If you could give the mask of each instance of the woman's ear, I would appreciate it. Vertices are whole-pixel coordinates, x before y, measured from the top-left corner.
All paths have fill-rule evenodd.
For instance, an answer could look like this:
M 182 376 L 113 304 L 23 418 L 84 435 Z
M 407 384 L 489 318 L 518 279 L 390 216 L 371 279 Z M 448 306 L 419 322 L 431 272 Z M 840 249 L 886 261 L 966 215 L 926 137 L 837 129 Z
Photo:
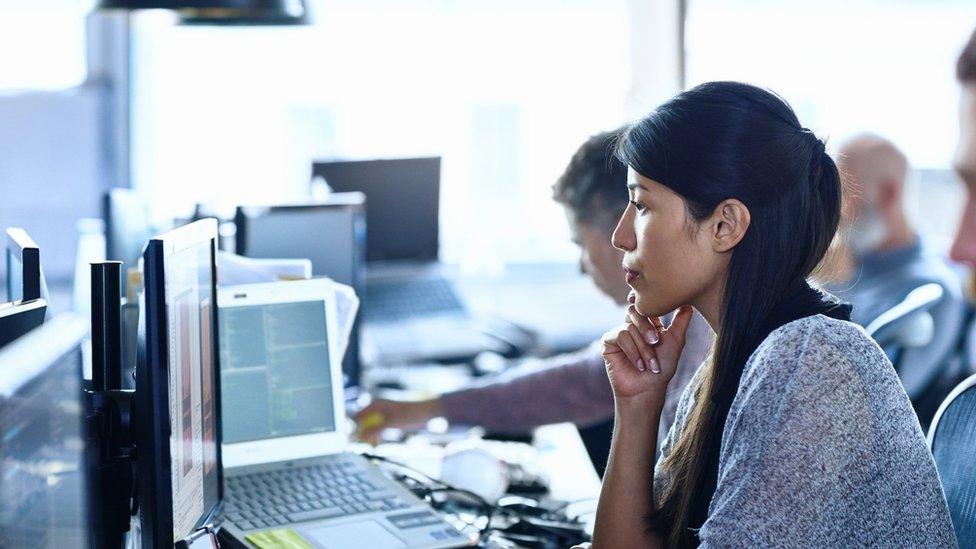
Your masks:
M 709 234 L 713 251 L 721 253 L 731 251 L 743 238 L 751 222 L 751 215 L 745 204 L 736 199 L 727 199 L 716 206 L 709 222 Z

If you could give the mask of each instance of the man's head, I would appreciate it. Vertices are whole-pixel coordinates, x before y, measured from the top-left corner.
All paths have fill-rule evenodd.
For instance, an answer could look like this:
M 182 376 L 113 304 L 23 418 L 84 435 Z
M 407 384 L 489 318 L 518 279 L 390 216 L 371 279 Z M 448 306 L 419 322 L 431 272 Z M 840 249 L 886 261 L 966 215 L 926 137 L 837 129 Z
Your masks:
M 843 198 L 842 234 L 853 252 L 860 254 L 902 244 L 905 236 L 911 234 L 904 211 L 903 199 L 905 182 L 909 167 L 907 158 L 893 143 L 877 135 L 861 134 L 845 142 L 839 151 L 838 165 L 846 181 Z
M 613 229 L 626 206 L 628 199 L 626 167 L 614 155 L 614 145 L 618 131 L 598 134 L 590 138 L 577 150 L 566 169 L 554 185 L 553 190 L 554 199 L 564 206 L 574 242 L 581 248 L 580 266 L 582 270 L 592 278 L 599 289 L 620 304 L 625 303 L 630 289 L 626 283 L 622 268 L 622 252 L 613 247 L 610 240 Z
M 967 198 L 963 216 L 950 256 L 955 260 L 976 266 L 976 32 L 975 30 L 958 59 L 956 70 L 961 87 L 959 118 L 959 140 L 954 159 L 954 168 L 967 187 Z

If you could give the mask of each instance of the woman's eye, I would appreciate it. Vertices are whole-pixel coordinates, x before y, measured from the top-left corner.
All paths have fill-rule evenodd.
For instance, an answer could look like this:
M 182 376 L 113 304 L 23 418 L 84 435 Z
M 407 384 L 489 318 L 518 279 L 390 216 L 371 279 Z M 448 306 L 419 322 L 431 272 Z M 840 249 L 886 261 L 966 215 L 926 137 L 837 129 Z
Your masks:
M 646 209 L 645 206 L 633 200 L 630 201 L 630 202 L 638 212 L 642 212 Z

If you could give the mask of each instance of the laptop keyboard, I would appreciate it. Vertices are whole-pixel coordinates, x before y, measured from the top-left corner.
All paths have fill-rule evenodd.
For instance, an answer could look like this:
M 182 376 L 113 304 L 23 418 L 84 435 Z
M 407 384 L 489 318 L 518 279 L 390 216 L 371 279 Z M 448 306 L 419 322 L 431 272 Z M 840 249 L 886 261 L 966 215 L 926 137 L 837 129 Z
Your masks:
M 445 278 L 424 278 L 418 279 L 376 282 L 371 282 L 367 285 L 363 313 L 366 321 L 393 321 L 415 316 L 424 316 L 448 312 L 462 312 L 464 307 L 451 285 Z
M 388 487 L 379 484 L 363 466 L 352 461 L 337 460 L 306 466 L 225 477 L 225 505 L 221 517 L 243 531 L 378 511 L 386 511 L 410 507 L 406 500 Z

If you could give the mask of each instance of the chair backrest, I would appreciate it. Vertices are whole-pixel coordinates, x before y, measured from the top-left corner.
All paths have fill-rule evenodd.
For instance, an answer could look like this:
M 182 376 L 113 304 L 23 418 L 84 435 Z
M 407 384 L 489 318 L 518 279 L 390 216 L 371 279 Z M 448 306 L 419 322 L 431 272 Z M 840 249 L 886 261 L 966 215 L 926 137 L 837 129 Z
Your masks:
M 924 315 L 940 301 L 945 293 L 943 288 L 938 283 L 928 283 L 912 290 L 896 305 L 878 316 L 865 327 L 866 332 L 878 342 L 883 347 L 891 343 L 909 344 L 913 346 L 920 346 L 929 342 L 901 341 L 906 337 L 914 337 L 914 330 L 900 330 L 900 326 L 913 323 L 922 315 Z M 931 333 L 927 339 L 931 341 Z
M 928 440 L 944 489 L 957 538 L 962 548 L 976 544 L 976 374 L 966 379 L 951 392 L 935 415 L 928 434 Z
M 965 364 L 965 371 L 969 374 L 976 374 L 976 308 L 970 306 L 969 315 L 966 322 L 961 344 L 961 351 Z

